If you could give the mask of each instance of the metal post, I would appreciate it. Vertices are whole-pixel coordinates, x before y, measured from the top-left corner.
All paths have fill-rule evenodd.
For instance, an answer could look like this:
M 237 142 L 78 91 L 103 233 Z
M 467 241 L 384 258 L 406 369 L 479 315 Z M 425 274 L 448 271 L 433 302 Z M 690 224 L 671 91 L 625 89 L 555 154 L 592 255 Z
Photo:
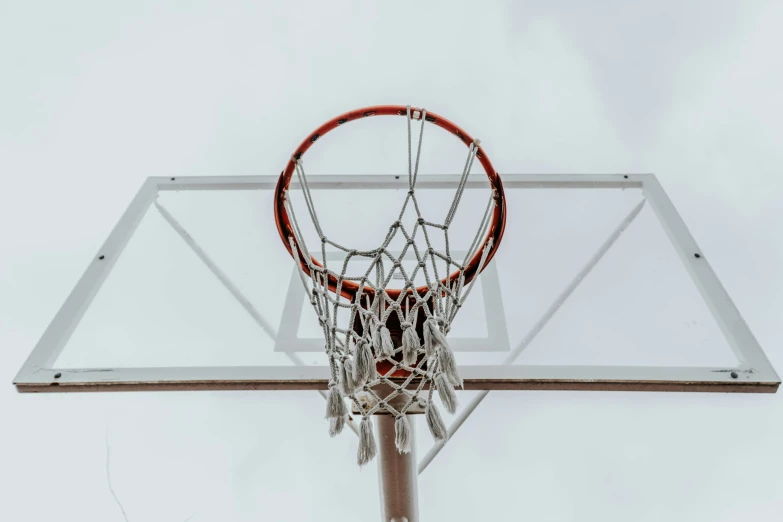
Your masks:
M 379 448 L 378 463 L 381 509 L 382 518 L 383 522 L 419 522 L 418 511 L 417 462 L 415 452 L 415 425 L 411 422 L 411 435 L 412 439 L 411 452 L 406 454 L 400 454 L 395 445 L 395 417 L 391 415 L 375 415 L 376 421 Z

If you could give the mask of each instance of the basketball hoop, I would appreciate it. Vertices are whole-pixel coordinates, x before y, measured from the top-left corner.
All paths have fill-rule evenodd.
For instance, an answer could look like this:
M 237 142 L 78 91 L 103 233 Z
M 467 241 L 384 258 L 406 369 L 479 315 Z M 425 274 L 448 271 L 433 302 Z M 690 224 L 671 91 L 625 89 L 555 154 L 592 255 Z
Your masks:
M 369 416 L 381 413 L 395 415 L 396 447 L 402 453 L 410 451 L 410 428 L 406 415 L 422 407 L 433 436 L 440 441 L 447 437 L 447 431 L 432 398 L 435 389 L 447 411 L 454 414 L 457 404 L 454 388 L 463 385 L 446 338 L 453 320 L 473 287 L 476 277 L 492 258 L 502 238 L 505 224 L 505 202 L 501 180 L 479 142 L 453 123 L 435 114 L 408 106 L 385 105 L 365 108 L 343 114 L 327 122 L 317 129 L 296 149 L 277 183 L 274 204 L 276 224 L 282 241 L 294 259 L 303 284 L 323 330 L 330 371 L 327 413 L 332 437 L 341 431 L 348 412 L 343 398 L 348 398 L 362 418 L 358 462 L 363 465 L 375 456 L 376 448 Z M 352 120 L 381 115 L 405 116 L 407 120 L 408 140 L 408 192 L 398 219 L 392 223 L 378 248 L 361 251 L 345 247 L 329 239 L 321 228 L 304 170 L 303 155 L 324 134 Z M 425 123 L 431 123 L 452 133 L 468 147 L 468 156 L 449 210 L 441 224 L 426 220 L 416 196 L 416 182 Z M 448 240 L 449 229 L 462 197 L 473 162 L 477 157 L 489 181 L 489 195 L 486 208 L 473 241 L 464 260 L 453 259 Z M 306 207 L 320 241 L 321 260 L 311 255 L 300 229 L 289 193 L 294 173 L 298 179 Z M 346 257 L 339 271 L 327 267 L 326 245 L 344 253 Z M 347 274 L 351 259 L 369 259 L 370 267 L 358 275 Z M 414 165 L 411 143 L 411 124 L 413 120 L 421 122 Z M 429 233 L 437 229 L 445 236 L 445 251 L 434 249 Z M 406 240 L 402 253 L 395 256 L 387 247 L 397 235 Z M 409 204 L 414 208 L 417 217 L 411 227 L 402 222 Z M 349 311 L 348 324 L 338 324 L 338 314 Z M 403 288 L 389 288 L 392 278 L 403 281 Z M 414 278 L 423 276 L 426 284 L 415 286 Z M 441 278 L 438 263 L 445 263 L 447 269 Z M 404 259 L 412 253 L 415 261 Z

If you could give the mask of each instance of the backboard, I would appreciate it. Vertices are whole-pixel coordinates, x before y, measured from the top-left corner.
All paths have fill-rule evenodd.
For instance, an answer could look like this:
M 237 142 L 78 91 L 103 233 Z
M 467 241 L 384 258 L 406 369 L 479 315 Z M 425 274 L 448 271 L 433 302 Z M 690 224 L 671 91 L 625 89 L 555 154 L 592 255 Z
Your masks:
M 654 175 L 530 175 L 502 174 L 509 219 L 501 248 L 482 274 L 448 337 L 468 390 L 525 389 L 775 392 L 781 382 Z M 281 243 L 271 211 L 277 175 L 243 177 L 184 177 L 147 179 L 18 374 L 14 382 L 20 392 L 273 389 L 326 390 L 329 374 L 321 330 L 302 289 L 292 258 Z M 316 202 L 333 210 L 322 214 L 322 221 L 344 241 L 360 249 L 366 240 L 382 236 L 397 203 L 407 190 L 406 176 L 352 173 L 341 175 L 314 174 L 309 180 Z M 459 175 L 421 175 L 417 187 L 429 200 L 428 212 L 443 212 L 459 180 Z M 484 208 L 487 179 L 477 173 L 470 177 L 462 205 L 465 225 Z M 473 236 L 454 234 L 453 252 L 466 251 Z M 341 253 L 332 250 L 326 258 L 340 263 Z

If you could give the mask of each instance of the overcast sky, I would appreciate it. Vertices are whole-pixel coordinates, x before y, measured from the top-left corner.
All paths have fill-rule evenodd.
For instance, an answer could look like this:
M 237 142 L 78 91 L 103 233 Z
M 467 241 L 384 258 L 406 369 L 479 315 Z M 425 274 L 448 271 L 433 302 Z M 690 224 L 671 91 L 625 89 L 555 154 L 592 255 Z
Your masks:
M 276 174 L 300 140 L 320 123 L 346 110 L 379 103 L 418 104 L 450 118 L 483 139 L 500 173 L 586 173 L 655 172 L 774 365 L 783 370 L 783 217 L 780 132 L 783 84 L 783 5 L 779 2 L 656 1 L 652 2 L 298 2 L 49 2 L 0 0 L 0 382 L 0 520 L 124 521 L 106 481 L 108 433 L 112 483 L 130 521 L 372 520 L 379 515 L 375 465 L 355 467 L 356 439 L 349 433 L 331 440 L 323 429 L 323 400 L 313 392 L 19 395 L 11 385 L 12 378 L 146 176 Z M 492 393 L 420 478 L 421 520 L 489 520 L 613 521 L 777 519 L 783 509 L 782 451 L 783 401 L 779 396 L 544 392 Z M 429 447 L 429 435 L 422 428 L 421 449 Z

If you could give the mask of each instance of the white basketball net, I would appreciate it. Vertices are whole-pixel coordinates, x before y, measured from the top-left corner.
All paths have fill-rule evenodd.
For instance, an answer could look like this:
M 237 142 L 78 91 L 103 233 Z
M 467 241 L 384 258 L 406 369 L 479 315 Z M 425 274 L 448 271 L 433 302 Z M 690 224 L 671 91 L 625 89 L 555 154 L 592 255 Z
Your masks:
M 437 389 L 441 401 L 448 412 L 454 413 L 458 405 L 454 388 L 462 385 L 453 354 L 446 341 L 452 322 L 476 282 L 475 276 L 466 287 L 464 275 L 467 263 L 479 250 L 490 223 L 490 212 L 496 202 L 493 190 L 473 241 L 463 260 L 452 259 L 449 245 L 449 226 L 459 205 L 478 147 L 478 139 L 469 145 L 467 159 L 451 205 L 441 225 L 424 220 L 415 192 L 426 112 L 412 111 L 407 107 L 409 191 L 397 220 L 390 227 L 380 246 L 374 250 L 360 251 L 347 248 L 332 241 L 325 236 L 320 226 L 301 159 L 296 161 L 296 172 L 310 217 L 321 242 L 321 267 L 315 264 L 300 230 L 288 191 L 285 195 L 285 205 L 292 222 L 294 235 L 288 238 L 298 272 L 321 325 L 331 372 L 326 416 L 332 437 L 341 432 L 349 414 L 344 398 L 349 399 L 361 416 L 358 462 L 361 466 L 374 458 L 377 450 L 369 416 L 378 413 L 395 415 L 396 445 L 400 452 L 409 452 L 411 443 L 410 426 L 406 414 L 413 408 L 423 408 L 428 425 L 435 439 L 446 440 L 448 432 L 433 400 L 433 391 Z M 343 251 L 347 255 L 340 268 L 334 269 L 327 265 L 326 245 Z M 400 346 L 396 346 L 386 325 L 390 315 L 396 314 L 403 331 Z M 347 275 L 350 261 L 358 257 L 367 258 L 371 264 L 363 274 Z M 412 167 L 411 119 L 421 120 L 415 163 Z M 354 302 L 339 296 L 344 281 L 353 281 L 359 285 Z M 392 299 L 385 290 L 393 279 L 405 281 L 398 299 Z M 408 206 L 412 204 L 418 218 L 409 231 L 401 221 Z M 394 256 L 387 247 L 398 233 L 406 240 L 400 255 Z M 431 247 L 430 234 L 442 233 L 445 237 L 445 251 L 441 252 Z M 421 297 L 413 282 L 421 273 L 429 290 Z M 491 239 L 484 245 L 477 275 L 483 267 L 492 245 Z M 338 324 L 338 312 L 341 308 L 350 310 L 348 324 Z M 392 366 L 383 376 L 377 372 L 376 363 L 387 360 Z M 417 333 L 417 319 L 424 318 L 422 341 Z M 329 274 L 336 280 L 336 293 L 327 288 Z M 300 267 L 300 252 L 307 263 L 309 275 Z M 391 378 L 392 373 L 401 370 L 407 372 L 405 378 Z M 403 263 L 403 258 L 412 252 L 416 259 Z M 454 270 L 459 276 L 450 282 L 449 275 Z M 385 274 L 384 259 L 392 268 Z M 446 274 L 440 273 L 438 264 L 446 267 Z

